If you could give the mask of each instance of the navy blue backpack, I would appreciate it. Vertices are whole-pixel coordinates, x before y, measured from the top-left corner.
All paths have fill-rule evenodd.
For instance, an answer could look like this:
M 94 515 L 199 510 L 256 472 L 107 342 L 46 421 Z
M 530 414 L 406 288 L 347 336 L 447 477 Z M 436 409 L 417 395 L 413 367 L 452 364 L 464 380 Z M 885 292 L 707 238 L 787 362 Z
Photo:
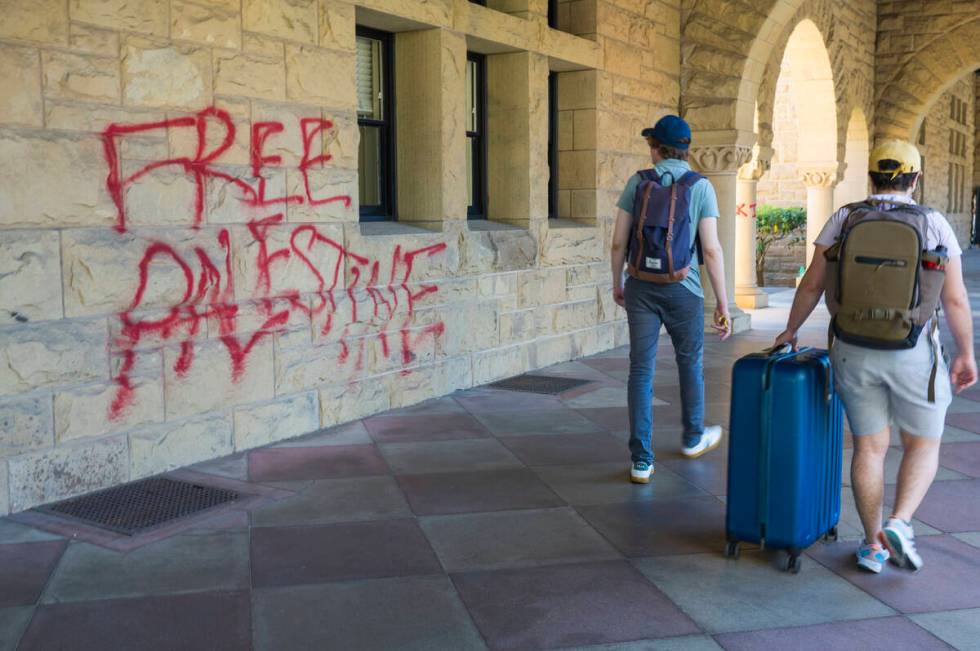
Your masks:
M 692 223 L 690 212 L 691 187 L 704 177 L 692 171 L 688 171 L 668 186 L 663 186 L 661 176 L 652 169 L 638 171 L 641 180 L 635 194 L 633 210 L 633 223 L 627 260 L 628 273 L 636 279 L 658 283 L 668 283 L 679 282 L 686 278 L 692 265 L 698 263 L 695 254 L 698 244 L 697 236 L 692 241 L 691 234 Z

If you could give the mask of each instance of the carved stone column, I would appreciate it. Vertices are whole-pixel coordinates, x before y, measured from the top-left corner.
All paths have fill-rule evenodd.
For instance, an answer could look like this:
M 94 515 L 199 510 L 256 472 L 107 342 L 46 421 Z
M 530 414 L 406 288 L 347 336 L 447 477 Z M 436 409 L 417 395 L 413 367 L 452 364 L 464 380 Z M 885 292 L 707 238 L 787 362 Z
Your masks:
M 690 157 L 692 166 L 710 180 L 714 187 L 717 196 L 720 213 L 718 227 L 718 232 L 725 259 L 725 276 L 728 305 L 732 318 L 734 332 L 740 332 L 751 328 L 751 317 L 739 308 L 735 302 L 736 215 L 736 191 L 738 170 L 751 159 L 752 153 L 751 144 L 723 144 L 692 147 Z M 706 269 L 701 267 L 702 282 L 705 292 L 705 317 L 706 331 L 710 330 L 710 326 L 716 301 Z
M 762 148 L 756 147 L 753 159 L 738 170 L 736 192 L 735 275 L 735 300 L 738 306 L 747 309 L 763 308 L 768 306 L 768 295 L 758 287 L 756 276 L 756 228 L 757 184 L 762 175 L 769 169 L 773 150 L 767 147 Z
M 833 213 L 834 189 L 839 179 L 839 165 L 836 162 L 816 165 L 802 163 L 798 171 L 800 179 L 807 189 L 806 265 L 809 266 L 813 253 L 814 242 L 825 224 Z

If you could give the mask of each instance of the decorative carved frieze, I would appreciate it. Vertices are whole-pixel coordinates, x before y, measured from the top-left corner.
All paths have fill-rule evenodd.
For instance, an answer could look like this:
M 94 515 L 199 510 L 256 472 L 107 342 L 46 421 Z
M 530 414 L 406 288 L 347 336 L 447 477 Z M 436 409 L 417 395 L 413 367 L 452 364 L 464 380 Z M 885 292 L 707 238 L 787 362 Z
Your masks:
M 752 148 L 741 145 L 712 145 L 692 148 L 690 152 L 690 160 L 693 167 L 701 172 L 718 174 L 723 173 L 735 173 L 752 158 Z

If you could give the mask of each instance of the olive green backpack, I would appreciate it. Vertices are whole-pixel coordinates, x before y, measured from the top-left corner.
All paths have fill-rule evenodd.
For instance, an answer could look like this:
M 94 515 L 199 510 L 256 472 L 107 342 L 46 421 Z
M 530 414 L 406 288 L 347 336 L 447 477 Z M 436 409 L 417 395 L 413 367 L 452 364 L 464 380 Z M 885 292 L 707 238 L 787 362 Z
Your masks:
M 934 338 L 941 293 L 945 276 L 944 265 L 938 263 L 935 254 L 925 250 L 929 208 L 914 204 L 901 204 L 888 207 L 868 201 L 847 205 L 849 211 L 837 242 L 824 253 L 827 263 L 825 290 L 827 307 L 831 314 L 830 344 L 835 337 L 852 344 L 870 348 L 892 350 L 914 348 L 923 328 L 931 322 L 929 336 L 934 348 L 934 362 L 928 390 L 929 402 L 934 402 L 938 355 Z

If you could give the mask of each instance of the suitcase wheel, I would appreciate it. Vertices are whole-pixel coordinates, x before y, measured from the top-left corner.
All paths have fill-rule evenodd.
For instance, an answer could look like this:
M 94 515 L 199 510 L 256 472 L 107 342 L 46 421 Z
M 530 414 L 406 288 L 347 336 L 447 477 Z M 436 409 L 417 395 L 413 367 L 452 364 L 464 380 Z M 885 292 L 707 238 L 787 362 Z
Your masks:
M 786 562 L 783 569 L 793 574 L 799 574 L 802 564 L 802 560 L 800 554 L 790 553 L 787 557 Z
M 839 541 L 839 536 L 838 525 L 834 525 L 823 537 L 823 541 L 826 542 L 830 541 L 835 542 Z
M 736 541 L 731 541 L 727 543 L 725 553 L 726 557 L 734 559 L 738 559 L 740 552 L 740 544 Z

